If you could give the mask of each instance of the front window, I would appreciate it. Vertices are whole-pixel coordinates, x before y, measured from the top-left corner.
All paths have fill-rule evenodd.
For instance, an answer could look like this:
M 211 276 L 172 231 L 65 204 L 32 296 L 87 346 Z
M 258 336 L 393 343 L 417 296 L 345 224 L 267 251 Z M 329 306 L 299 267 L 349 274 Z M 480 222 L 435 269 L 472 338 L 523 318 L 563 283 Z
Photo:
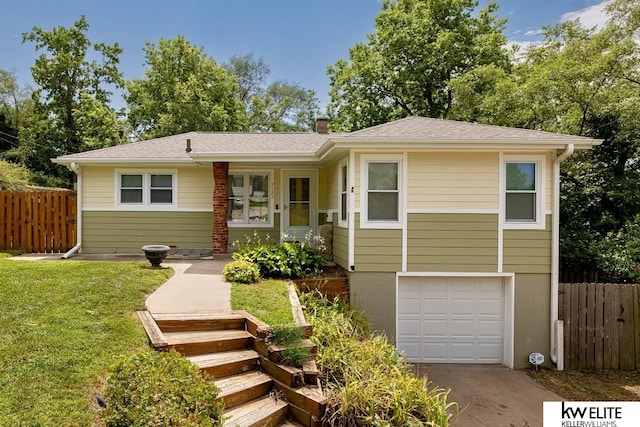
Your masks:
M 269 173 L 239 173 L 231 172 L 228 177 L 229 201 L 229 205 L 227 219 L 230 224 L 238 224 L 267 225 L 271 223 L 271 216 L 270 207 L 271 193 L 270 183 L 271 179 Z
M 504 203 L 502 209 L 504 220 L 505 228 L 541 228 L 545 227 L 544 214 L 544 180 L 545 156 L 505 156 L 502 168 L 503 176 L 503 184 Z
M 153 172 L 119 171 L 117 174 L 117 204 L 130 207 L 134 207 L 155 206 L 160 207 L 175 206 L 176 195 L 175 194 L 175 172 L 163 172 L 159 173 Z
M 361 226 L 373 228 L 396 228 L 401 225 L 402 197 L 401 187 L 402 165 L 401 156 L 393 155 L 385 156 L 372 155 L 363 157 L 362 179 L 363 195 L 362 199 L 363 209 Z

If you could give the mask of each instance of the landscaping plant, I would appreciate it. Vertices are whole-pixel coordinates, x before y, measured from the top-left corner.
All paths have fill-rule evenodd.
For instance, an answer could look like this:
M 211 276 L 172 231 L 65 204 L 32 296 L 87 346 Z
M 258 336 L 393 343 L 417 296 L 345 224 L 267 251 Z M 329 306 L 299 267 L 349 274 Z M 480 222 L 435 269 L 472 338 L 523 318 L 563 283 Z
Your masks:
M 164 352 L 148 351 L 121 358 L 114 366 L 107 380 L 106 394 L 107 408 L 105 412 L 106 427 L 149 426 L 173 425 L 186 427 L 209 426 L 222 426 L 224 402 L 214 400 L 220 391 L 213 381 L 196 366 L 175 351 Z
M 244 284 L 256 283 L 260 277 L 260 272 L 258 267 L 250 261 L 244 260 L 236 260 L 226 264 L 223 269 L 223 276 L 227 282 L 243 283 Z
M 292 241 L 291 235 L 283 234 L 279 243 L 270 242 L 268 234 L 264 242 L 258 233 L 254 232 L 253 237 L 246 237 L 244 244 L 237 241 L 233 243 L 236 250 L 232 257 L 236 260 L 243 260 L 248 261 L 258 266 L 261 276 L 265 278 L 299 278 L 309 274 L 320 272 L 324 262 L 322 237 L 314 236 L 311 232 L 306 235 L 302 241 Z
M 448 391 L 440 388 L 429 389 L 425 378 L 416 378 L 403 359 L 384 336 L 372 334 L 364 317 L 337 297 L 332 303 L 316 292 L 301 295 L 301 303 L 307 307 L 306 318 L 314 327 L 314 333 L 311 338 L 318 346 L 317 363 L 324 376 L 324 386 L 329 398 L 326 420 L 332 426 L 447 426 L 451 417 L 447 410 L 458 405 L 447 401 Z

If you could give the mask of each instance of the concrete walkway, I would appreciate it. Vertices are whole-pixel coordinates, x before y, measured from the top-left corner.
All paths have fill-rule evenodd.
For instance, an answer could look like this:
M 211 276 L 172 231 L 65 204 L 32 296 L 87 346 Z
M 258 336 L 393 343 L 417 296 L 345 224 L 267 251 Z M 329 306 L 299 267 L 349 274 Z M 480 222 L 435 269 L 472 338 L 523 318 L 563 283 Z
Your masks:
M 146 303 L 147 309 L 152 313 L 199 313 L 215 311 L 231 311 L 230 296 L 231 285 L 223 280 L 222 269 L 228 260 L 194 260 L 182 262 L 162 262 L 162 268 L 170 268 L 174 269 L 174 275 L 147 298 Z

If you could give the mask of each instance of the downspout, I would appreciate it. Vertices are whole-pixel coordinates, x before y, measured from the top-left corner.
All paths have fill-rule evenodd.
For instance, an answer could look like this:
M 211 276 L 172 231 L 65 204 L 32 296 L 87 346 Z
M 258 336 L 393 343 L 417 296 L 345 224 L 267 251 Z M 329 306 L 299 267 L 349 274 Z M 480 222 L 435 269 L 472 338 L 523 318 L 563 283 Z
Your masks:
M 564 366 L 563 355 L 563 349 L 558 345 L 559 339 L 563 339 L 558 332 L 559 327 L 561 331 L 563 325 L 558 320 L 558 299 L 559 277 L 559 257 L 560 211 L 560 164 L 574 153 L 575 148 L 574 144 L 567 144 L 564 151 L 553 160 L 553 186 L 552 227 L 551 289 L 550 302 L 550 360 L 557 365 L 558 370 L 563 370 Z
M 76 228 L 77 242 L 75 246 L 61 256 L 61 259 L 68 259 L 72 255 L 80 250 L 82 241 L 82 180 L 80 167 L 74 162 L 69 165 L 69 169 L 75 173 L 77 177 L 77 183 L 76 187 L 77 197 L 77 215 Z

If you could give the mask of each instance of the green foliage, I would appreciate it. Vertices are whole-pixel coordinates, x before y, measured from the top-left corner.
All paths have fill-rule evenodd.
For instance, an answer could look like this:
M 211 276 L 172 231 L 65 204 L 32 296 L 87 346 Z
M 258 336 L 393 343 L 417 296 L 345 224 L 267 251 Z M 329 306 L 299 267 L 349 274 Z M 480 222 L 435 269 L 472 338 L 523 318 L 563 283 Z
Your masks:
M 261 280 L 259 283 L 251 285 L 232 283 L 231 288 L 231 307 L 235 310 L 244 310 L 249 312 L 264 322 L 273 325 L 288 324 L 293 322 L 293 317 L 289 297 L 289 289 L 285 282 L 278 280 Z
M 327 70 L 330 80 L 330 105 L 331 125 L 333 130 L 352 131 L 412 115 L 443 118 L 447 117 L 454 101 L 450 83 L 452 79 L 483 65 L 494 64 L 497 68 L 509 69 L 509 56 L 505 48 L 506 39 L 502 32 L 506 21 L 496 18 L 497 5 L 490 2 L 484 9 L 476 10 L 479 2 L 472 0 L 391 0 L 383 1 L 382 10 L 375 20 L 375 33 L 367 35 L 368 43 L 358 43 L 349 50 L 349 60 L 339 60 Z
M 152 270 L 139 263 L 74 261 L 20 261 L 0 258 L 0 304 L 3 308 L 0 319 L 0 425 L 5 426 L 77 426 L 102 425 L 92 406 L 95 392 L 101 388 L 103 375 L 120 355 L 148 347 L 147 338 L 134 312 L 144 308 L 145 297 L 167 279 L 170 269 Z
M 323 242 L 319 236 L 314 236 L 309 232 L 302 242 L 285 241 L 290 237 L 283 234 L 281 243 L 262 242 L 258 234 L 254 233 L 253 237 L 247 237 L 246 243 L 234 242 L 236 251 L 233 255 L 234 260 L 245 260 L 251 262 L 259 267 L 261 277 L 270 278 L 297 278 L 320 271 L 324 262 L 322 251 Z
M 104 416 L 107 427 L 143 426 L 148 425 L 209 426 L 222 426 L 223 403 L 215 400 L 219 390 L 214 383 L 194 365 L 177 352 L 158 352 L 150 350 L 122 358 L 114 365 L 107 380 L 106 395 L 108 406 Z
M 29 186 L 29 171 L 24 167 L 0 160 L 0 190 L 17 191 L 24 191 Z
M 245 260 L 236 260 L 226 264 L 223 269 L 223 275 L 226 281 L 247 284 L 258 282 L 260 276 L 259 268 L 254 264 Z
M 299 343 L 303 338 L 303 333 L 300 327 L 294 324 L 276 324 L 278 325 L 273 325 L 267 335 L 267 340 L 268 342 L 278 346 L 285 346 Z
M 302 345 L 304 337 L 302 329 L 297 324 L 282 324 L 272 326 L 267 335 L 266 341 L 270 344 L 284 348 L 281 352 L 282 359 L 280 363 L 295 367 L 301 367 L 303 362 L 311 358 L 311 353 L 309 348 Z
M 234 78 L 230 76 L 226 69 L 219 65 L 200 48 L 195 46 L 180 35 L 173 39 L 162 39 L 156 44 L 147 41 L 145 49 L 145 63 L 148 67 L 143 79 L 135 79 L 126 83 L 127 95 L 125 96 L 130 112 L 128 118 L 136 133 L 143 138 L 153 138 L 193 131 L 232 131 L 244 129 L 246 125 L 246 117 L 242 103 L 237 99 L 238 86 Z
M 371 334 L 363 317 L 337 297 L 333 304 L 316 292 L 301 295 L 301 301 L 307 308 L 306 317 L 314 325 L 314 334 L 311 338 L 318 346 L 317 362 L 325 377 L 325 386 L 329 396 L 327 419 L 330 425 L 357 425 L 447 426 L 451 416 L 446 411 L 457 404 L 447 402 L 448 391 L 438 388 L 429 389 L 425 379 L 416 378 L 395 349 L 384 336 Z
M 117 44 L 91 43 L 86 34 L 90 27 L 83 15 L 70 28 L 58 26 L 48 31 L 35 27 L 29 32 L 23 34 L 23 42 L 33 42 L 37 51 L 43 51 L 37 59 L 31 69 L 36 88 L 33 94 L 34 120 L 21 134 L 19 153 L 21 161 L 31 169 L 49 175 L 69 178 L 68 172 L 51 164 L 49 159 L 60 155 L 80 152 L 84 150 L 123 142 L 125 137 L 117 132 L 119 126 L 116 114 L 110 106 L 111 90 L 123 87 L 122 76 L 117 67 L 122 50 Z M 88 60 L 96 56 L 97 60 Z
M 299 344 L 291 344 L 281 351 L 282 358 L 280 363 L 290 366 L 299 368 L 302 367 L 303 363 L 311 358 L 311 353 L 310 349 Z
M 239 87 L 238 98 L 244 103 L 248 118 L 248 130 L 262 132 L 289 132 L 314 131 L 315 120 L 319 115 L 318 100 L 313 90 L 308 90 L 295 83 L 279 80 L 266 86 L 266 81 L 271 71 L 269 67 L 262 58 L 254 59 L 252 53 L 244 56 L 233 56 L 225 66 L 237 79 Z

